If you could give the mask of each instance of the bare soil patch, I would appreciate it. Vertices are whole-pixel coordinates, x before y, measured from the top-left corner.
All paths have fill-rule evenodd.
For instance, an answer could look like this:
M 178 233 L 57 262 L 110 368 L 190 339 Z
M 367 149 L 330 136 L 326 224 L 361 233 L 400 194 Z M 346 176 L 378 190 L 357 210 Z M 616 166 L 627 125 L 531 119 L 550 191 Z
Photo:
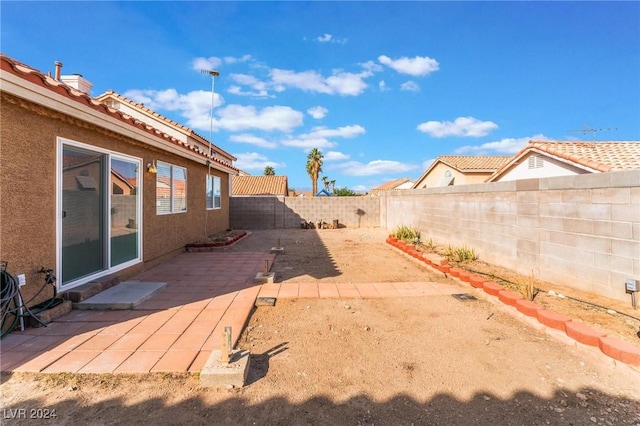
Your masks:
M 616 363 L 595 350 L 567 345 L 517 319 L 486 300 L 462 302 L 448 296 L 361 300 L 315 299 L 279 300 L 274 307 L 256 308 L 238 345 L 251 351 L 251 367 L 248 385 L 241 389 L 202 389 L 195 375 L 118 375 L 18 374 L 2 376 L 3 424 L 92 424 L 359 425 L 599 424 L 603 425 L 636 424 L 640 422 L 640 370 Z M 278 239 L 287 252 L 277 256 L 271 270 L 276 272 L 277 281 L 316 282 L 400 282 L 425 281 L 456 282 L 423 266 L 385 244 L 386 233 L 381 230 L 339 230 L 307 230 L 257 231 L 228 248 L 232 251 L 268 251 Z M 55 411 L 56 418 L 43 421 L 44 410 Z M 460 285 L 461 293 L 470 289 Z M 15 418 L 22 412 L 27 418 Z

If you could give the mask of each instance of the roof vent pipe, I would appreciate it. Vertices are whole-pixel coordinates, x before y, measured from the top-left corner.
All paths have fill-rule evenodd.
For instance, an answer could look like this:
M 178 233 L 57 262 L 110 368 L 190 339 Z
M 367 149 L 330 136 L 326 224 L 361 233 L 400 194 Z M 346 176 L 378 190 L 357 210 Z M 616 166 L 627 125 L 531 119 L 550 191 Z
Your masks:
M 55 80 L 60 81 L 61 75 L 61 69 L 63 65 L 61 62 L 57 61 L 54 62 L 55 68 Z

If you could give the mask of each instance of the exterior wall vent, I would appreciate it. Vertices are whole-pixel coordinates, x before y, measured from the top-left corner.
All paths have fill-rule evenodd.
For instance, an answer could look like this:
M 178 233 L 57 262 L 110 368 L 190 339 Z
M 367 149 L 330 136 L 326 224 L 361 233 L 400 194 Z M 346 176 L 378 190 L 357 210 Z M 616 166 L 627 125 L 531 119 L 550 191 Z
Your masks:
M 540 156 L 530 156 L 528 159 L 528 169 L 544 168 L 544 159 Z

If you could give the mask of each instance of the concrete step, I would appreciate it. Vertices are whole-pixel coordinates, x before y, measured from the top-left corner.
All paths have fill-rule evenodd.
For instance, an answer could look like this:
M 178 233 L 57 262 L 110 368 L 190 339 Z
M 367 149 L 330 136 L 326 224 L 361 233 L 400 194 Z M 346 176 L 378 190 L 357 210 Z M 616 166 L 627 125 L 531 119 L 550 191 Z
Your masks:
M 73 303 L 73 309 L 96 310 L 126 310 L 134 308 L 150 298 L 167 285 L 165 282 L 124 281 L 80 302 Z
M 118 284 L 120 281 L 117 275 L 108 275 L 72 289 L 61 293 L 59 296 L 74 303 L 81 302 L 93 296 Z
M 72 303 L 67 300 L 50 308 L 38 312 L 34 312 L 34 314 L 37 318 L 37 320 L 29 316 L 25 317 L 25 325 L 29 327 L 40 327 L 44 324 L 48 324 L 58 318 L 72 311 Z

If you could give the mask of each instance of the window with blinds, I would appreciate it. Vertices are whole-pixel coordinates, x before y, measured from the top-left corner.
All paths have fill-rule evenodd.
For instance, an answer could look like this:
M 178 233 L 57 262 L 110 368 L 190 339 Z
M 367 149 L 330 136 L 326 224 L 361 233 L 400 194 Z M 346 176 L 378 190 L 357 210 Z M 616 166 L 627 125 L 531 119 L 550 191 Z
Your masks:
M 167 214 L 183 212 L 187 211 L 187 172 L 185 168 L 166 163 L 157 162 L 156 187 L 156 202 L 157 214 Z
M 211 175 L 206 175 L 206 209 L 217 209 L 221 208 L 221 188 L 220 177 L 215 176 Z

